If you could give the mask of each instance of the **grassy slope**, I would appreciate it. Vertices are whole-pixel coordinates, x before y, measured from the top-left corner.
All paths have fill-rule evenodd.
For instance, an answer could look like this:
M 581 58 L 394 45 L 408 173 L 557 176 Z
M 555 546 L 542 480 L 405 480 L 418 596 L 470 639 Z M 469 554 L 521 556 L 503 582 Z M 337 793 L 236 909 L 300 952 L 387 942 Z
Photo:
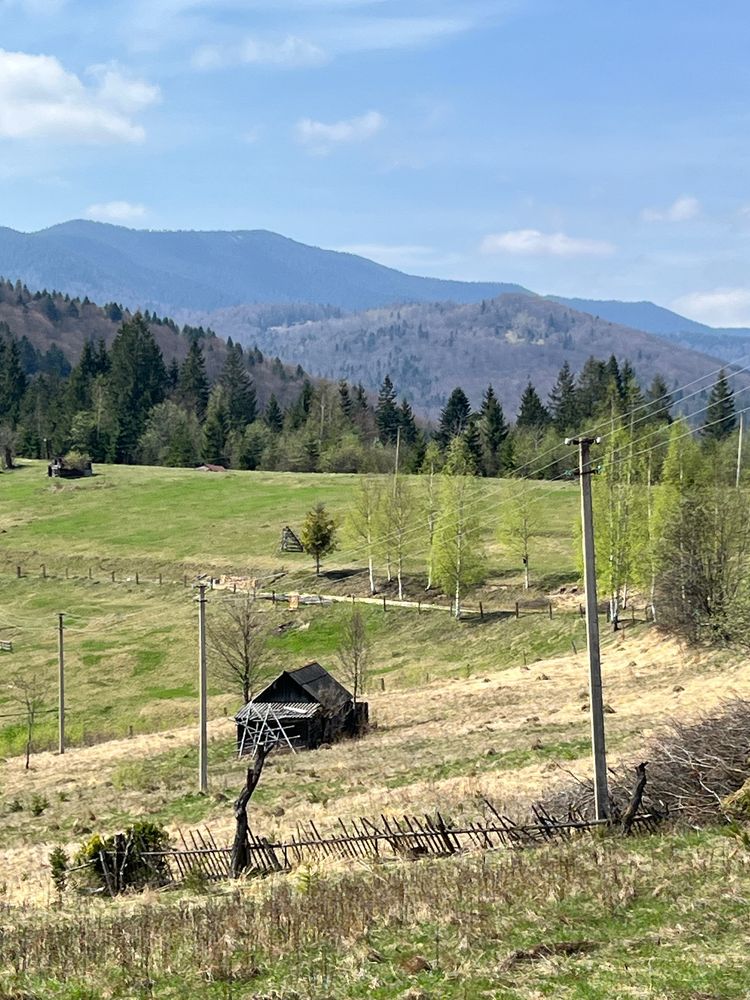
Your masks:
M 237 473 L 215 476 L 184 470 L 104 467 L 94 479 L 51 484 L 41 463 L 29 463 L 15 473 L 0 477 L 0 637 L 13 639 L 16 652 L 2 656 L 6 671 L 39 675 L 47 710 L 54 708 L 57 611 L 65 611 L 69 737 L 74 743 L 99 738 L 179 726 L 193 719 L 195 704 L 195 610 L 191 590 L 181 585 L 184 572 L 234 570 L 260 576 L 288 569 L 276 586 L 321 589 L 362 588 L 363 578 L 315 580 L 307 556 L 278 553 L 280 531 L 285 522 L 298 526 L 309 507 L 320 499 L 342 520 L 356 477 Z M 545 622 L 538 615 L 513 624 L 496 620 L 456 626 L 446 614 L 365 610 L 374 647 L 374 674 L 389 677 L 389 686 L 423 683 L 426 675 L 443 676 L 509 664 L 567 649 L 580 628 L 573 615 Z M 315 658 L 332 663 L 347 608 L 305 609 L 295 616 L 261 607 L 271 628 L 292 618 L 307 627 L 273 640 L 266 674 Z M 545 534 L 538 540 L 537 572 L 564 578 L 576 573 L 572 539 L 575 497 L 570 488 L 538 486 L 545 515 Z M 488 500 L 486 542 L 489 554 L 488 581 L 482 595 L 488 607 L 512 605 L 512 588 L 519 574 L 514 560 L 494 539 L 499 504 L 489 505 L 508 485 L 492 482 L 483 484 Z M 25 737 L 8 689 L 0 690 L 0 752 L 20 752 Z M 212 714 L 222 714 L 236 707 L 235 688 L 212 661 Z M 360 566 L 345 538 L 329 565 L 330 570 Z M 42 747 L 54 741 L 54 713 L 45 711 L 37 728 L 37 743 Z M 216 615 L 223 598 L 217 591 L 210 596 L 209 616 Z M 411 593 L 423 597 L 420 581 L 414 575 Z M 415 553 L 410 568 L 420 571 L 423 558 Z M 21 564 L 25 575 L 17 580 L 14 567 Z

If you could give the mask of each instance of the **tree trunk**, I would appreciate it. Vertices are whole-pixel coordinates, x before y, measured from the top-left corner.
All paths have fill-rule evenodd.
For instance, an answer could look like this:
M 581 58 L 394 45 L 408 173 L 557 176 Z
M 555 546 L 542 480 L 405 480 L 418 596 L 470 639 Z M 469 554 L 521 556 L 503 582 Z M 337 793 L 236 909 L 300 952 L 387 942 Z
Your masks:
M 250 684 L 248 678 L 243 678 L 243 694 L 244 704 L 247 704 L 250 700 Z
M 374 570 L 373 559 L 372 554 L 369 554 L 368 559 L 369 576 L 370 590 L 371 595 L 374 595 L 376 591 L 375 587 Z
M 316 576 L 320 577 L 320 555 L 316 553 Z
M 630 802 L 622 818 L 621 827 L 622 833 L 625 835 L 629 834 L 642 800 L 647 781 L 646 768 L 648 762 L 642 762 L 636 768 L 636 772 L 638 779 Z
M 247 810 L 250 800 L 259 781 L 266 757 L 272 747 L 260 745 L 255 752 L 252 764 L 247 771 L 246 784 L 234 806 L 234 814 L 236 822 L 236 828 L 231 857 L 231 869 L 232 877 L 237 878 L 249 867 L 248 823 Z
M 528 556 L 524 561 L 524 589 L 527 590 L 530 588 L 530 580 L 528 562 Z
M 14 468 L 13 457 L 12 450 L 7 444 L 4 448 L 4 462 L 6 469 L 10 470 Z

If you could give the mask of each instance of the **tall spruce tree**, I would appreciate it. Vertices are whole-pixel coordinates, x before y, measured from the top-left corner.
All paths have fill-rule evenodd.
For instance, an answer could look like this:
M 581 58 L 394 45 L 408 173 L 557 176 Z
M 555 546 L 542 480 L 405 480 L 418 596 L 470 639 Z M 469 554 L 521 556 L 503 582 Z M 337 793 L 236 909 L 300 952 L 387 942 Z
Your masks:
M 241 345 L 239 344 L 228 349 L 220 380 L 225 392 L 230 431 L 240 431 L 257 418 L 257 405 L 255 389 L 244 362 Z
M 580 418 L 575 380 L 568 361 L 566 360 L 558 374 L 557 380 L 549 396 L 549 409 L 555 429 L 560 433 L 570 430 L 574 430 L 578 425 Z
M 521 430 L 535 430 L 547 428 L 551 422 L 551 417 L 531 381 L 529 380 L 521 398 L 519 411 L 516 423 L 517 428 Z
M 275 395 L 272 394 L 267 405 L 264 415 L 264 421 L 273 434 L 279 434 L 283 429 L 283 422 L 284 420 L 283 413 Z
M 577 401 L 579 416 L 581 420 L 589 420 L 595 417 L 606 405 L 608 401 L 608 390 L 610 378 L 606 363 L 592 356 L 586 361 L 579 375 L 577 390 Z
M 230 423 L 226 392 L 222 384 L 217 384 L 212 390 L 207 408 L 205 421 L 203 427 L 203 460 L 207 463 L 221 465 L 228 465 L 228 440 L 230 432 Z
M 375 411 L 376 424 L 379 438 L 382 444 L 392 444 L 396 442 L 400 425 L 400 416 L 397 404 L 396 392 L 390 376 L 386 375 L 381 386 Z
M 21 364 L 20 352 L 17 340 L 13 337 L 6 339 L 0 338 L 3 345 L 0 357 L 0 422 L 8 424 L 11 428 L 15 428 L 18 422 L 22 401 L 27 388 L 28 380 Z
M 456 387 L 452 392 L 440 416 L 437 438 L 442 447 L 447 449 L 452 439 L 462 434 L 467 427 L 471 416 L 471 407 L 468 399 L 462 387 Z
M 408 401 L 404 398 L 399 408 L 399 424 L 401 431 L 401 442 L 409 446 L 414 445 L 417 441 L 419 433 L 413 411 Z
M 342 378 L 338 384 L 338 393 L 339 397 L 338 401 L 341 414 L 346 422 L 351 422 L 354 404 L 352 400 L 347 381 Z
M 202 420 L 205 416 L 210 391 L 202 348 L 198 340 L 194 339 L 190 343 L 187 356 L 181 366 L 177 387 L 177 398 L 179 403 Z
M 673 402 L 666 383 L 663 377 L 657 373 L 653 378 L 646 394 L 646 399 L 648 403 L 648 414 L 650 419 L 656 422 L 671 423 L 673 419 L 670 412 Z
M 484 474 L 491 477 L 499 475 L 502 471 L 502 449 L 508 435 L 509 427 L 505 420 L 502 407 L 491 384 L 484 393 L 477 423 L 477 433 L 479 444 L 478 458 L 480 467 Z M 474 447 L 471 441 L 467 438 L 471 451 L 476 454 Z
M 711 440 L 720 441 L 730 436 L 736 425 L 736 416 L 734 398 L 734 394 L 729 384 L 725 370 L 722 369 L 711 391 L 706 411 L 705 422 L 701 432 L 704 437 Z
M 143 316 L 136 314 L 132 319 L 122 325 L 112 344 L 109 386 L 113 409 L 118 428 L 115 455 L 117 461 L 131 463 L 136 460 L 138 442 L 151 409 L 164 398 L 167 381 L 167 376 L 162 354 Z

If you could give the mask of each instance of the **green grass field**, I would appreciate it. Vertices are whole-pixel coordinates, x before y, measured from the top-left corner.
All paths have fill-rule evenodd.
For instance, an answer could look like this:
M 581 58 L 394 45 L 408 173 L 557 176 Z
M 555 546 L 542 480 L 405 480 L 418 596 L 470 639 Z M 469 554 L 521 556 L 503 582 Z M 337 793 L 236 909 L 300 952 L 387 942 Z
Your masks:
M 19 562 L 29 574 L 38 575 L 42 564 L 60 575 L 66 567 L 85 575 L 92 566 L 96 577 L 113 570 L 155 578 L 161 572 L 178 580 L 185 571 L 213 571 L 270 572 L 285 567 L 298 582 L 316 585 L 308 556 L 278 552 L 281 530 L 287 524 L 298 530 L 306 512 L 316 503 L 323 502 L 342 523 L 359 477 L 348 475 L 230 472 L 223 474 L 198 473 L 192 470 L 99 465 L 96 476 L 87 480 L 49 481 L 44 463 L 25 461 L 19 470 L 0 476 L 0 563 L 10 573 Z M 575 522 L 578 514 L 577 485 L 541 483 L 532 486 L 539 496 L 539 519 L 543 530 L 534 547 L 532 569 L 536 577 L 577 575 Z M 518 561 L 496 541 L 502 517 L 502 501 L 510 486 L 503 480 L 481 481 L 484 500 L 481 506 L 488 557 L 488 577 L 517 582 L 521 579 Z M 363 552 L 342 530 L 339 550 L 326 562 L 325 569 L 364 566 Z M 408 567 L 414 573 L 422 570 L 426 543 L 417 512 Z M 415 493 L 423 481 L 413 476 Z

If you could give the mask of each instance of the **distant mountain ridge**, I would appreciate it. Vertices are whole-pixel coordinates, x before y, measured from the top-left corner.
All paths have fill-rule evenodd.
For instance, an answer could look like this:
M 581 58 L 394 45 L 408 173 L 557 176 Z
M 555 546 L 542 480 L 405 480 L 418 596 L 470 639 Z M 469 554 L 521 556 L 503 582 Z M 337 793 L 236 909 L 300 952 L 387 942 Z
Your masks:
M 721 364 L 715 358 L 675 344 L 666 338 L 618 325 L 538 295 L 508 293 L 491 300 L 468 304 L 444 303 L 411 304 L 277 326 L 259 325 L 254 313 L 241 307 L 194 317 L 194 321 L 210 321 L 213 328 L 239 342 L 256 343 L 264 352 L 277 354 L 315 374 L 329 379 L 344 378 L 376 391 L 386 373 L 391 376 L 399 393 L 404 394 L 417 411 L 435 419 L 453 387 L 461 385 L 477 407 L 488 383 L 492 383 L 512 416 L 529 378 L 545 399 L 564 361 L 568 361 L 573 369 L 579 371 L 589 356 L 606 359 L 610 354 L 629 359 L 646 385 L 658 371 L 672 388 L 714 372 Z M 745 389 L 749 377 L 741 374 L 734 379 L 736 389 Z M 704 405 L 699 396 L 692 400 L 691 410 Z
M 398 302 L 449 300 L 469 303 L 524 289 L 514 284 L 454 281 L 409 275 L 356 255 L 312 247 L 264 230 L 224 232 L 138 230 L 76 219 L 35 233 L 23 233 L 7 228 L 0 229 L 0 275 L 25 282 L 32 289 L 57 289 L 96 301 L 116 301 L 131 309 L 140 308 L 172 313 L 178 309 L 207 310 L 252 303 L 303 302 L 325 304 L 351 310 L 383 306 Z

